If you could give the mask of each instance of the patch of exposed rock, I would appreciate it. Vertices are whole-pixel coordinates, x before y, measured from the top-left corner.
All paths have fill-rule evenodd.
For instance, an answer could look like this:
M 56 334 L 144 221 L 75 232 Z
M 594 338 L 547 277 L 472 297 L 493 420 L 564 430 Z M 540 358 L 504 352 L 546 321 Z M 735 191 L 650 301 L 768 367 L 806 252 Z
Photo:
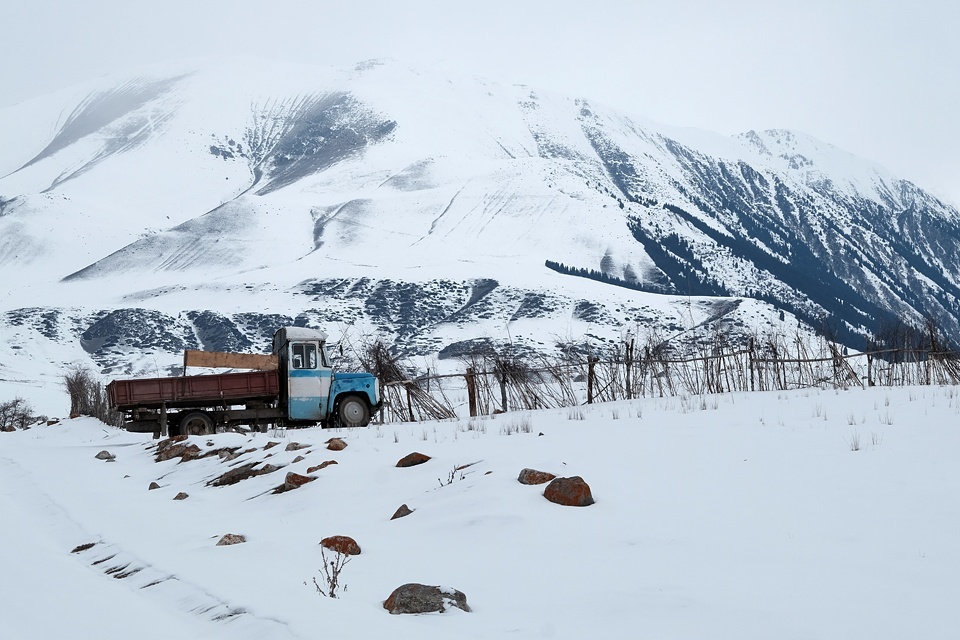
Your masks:
M 223 486 L 232 485 L 246 479 L 260 475 L 271 473 L 281 468 L 278 466 L 267 464 L 258 469 L 255 468 L 260 462 L 251 462 L 232 469 L 212 480 L 207 484 L 210 486 Z
M 529 468 L 524 468 L 520 473 L 518 477 L 518 481 L 523 484 L 532 485 L 536 485 L 543 484 L 552 480 L 557 477 L 554 474 Z
M 319 544 L 324 547 L 345 555 L 360 555 L 361 549 L 356 541 L 352 537 L 346 536 L 338 535 L 328 537 L 321 540 Z
M 412 514 L 414 510 L 411 510 L 406 504 L 402 504 L 396 511 L 390 520 L 401 518 Z
M 444 612 L 450 608 L 455 607 L 470 613 L 465 594 L 455 589 L 437 586 L 431 586 L 415 583 L 407 583 L 394 590 L 382 605 L 392 614 L 407 614 Z
M 336 460 L 327 460 L 318 465 L 312 466 L 307 469 L 307 473 L 310 474 L 320 470 L 327 467 L 327 466 L 339 464 Z
M 97 459 L 109 462 L 115 461 L 116 456 L 108 451 L 102 449 L 95 457 Z
M 344 440 L 340 438 L 332 438 L 326 441 L 327 449 L 334 451 L 340 451 L 344 449 L 348 446 Z
M 589 486 L 579 475 L 568 478 L 556 478 L 550 482 L 544 491 L 544 497 L 550 501 L 561 505 L 582 507 L 594 504 L 594 500 Z
M 187 442 L 188 435 L 179 435 L 160 441 L 157 445 L 157 452 L 155 458 L 155 462 L 161 462 L 175 458 L 179 458 L 183 461 L 192 460 L 201 456 L 200 448 L 195 444 Z
M 397 462 L 396 467 L 402 467 L 400 468 L 410 467 L 422 464 L 430 460 L 431 457 L 418 452 L 413 452 L 404 457 Z
M 228 533 L 221 537 L 221 538 L 216 544 L 216 546 L 227 546 L 236 544 L 245 543 L 246 539 L 244 535 L 240 534 L 234 534 Z
M 273 493 L 276 494 L 282 493 L 296 489 L 306 484 L 315 480 L 316 478 L 292 472 L 287 472 L 284 483 L 274 489 Z

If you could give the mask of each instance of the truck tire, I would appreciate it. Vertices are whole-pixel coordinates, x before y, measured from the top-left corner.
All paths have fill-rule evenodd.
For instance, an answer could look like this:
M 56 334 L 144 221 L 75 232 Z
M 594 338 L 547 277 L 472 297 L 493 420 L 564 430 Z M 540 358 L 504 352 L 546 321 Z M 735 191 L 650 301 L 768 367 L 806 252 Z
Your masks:
M 196 435 L 208 435 L 214 433 L 214 424 L 212 419 L 207 413 L 200 411 L 194 411 L 186 414 L 182 417 L 179 424 L 180 434 L 189 436 Z
M 368 425 L 370 421 L 370 412 L 366 401 L 358 396 L 352 395 L 345 397 L 339 401 L 337 408 L 337 417 L 340 426 L 347 427 L 364 427 Z

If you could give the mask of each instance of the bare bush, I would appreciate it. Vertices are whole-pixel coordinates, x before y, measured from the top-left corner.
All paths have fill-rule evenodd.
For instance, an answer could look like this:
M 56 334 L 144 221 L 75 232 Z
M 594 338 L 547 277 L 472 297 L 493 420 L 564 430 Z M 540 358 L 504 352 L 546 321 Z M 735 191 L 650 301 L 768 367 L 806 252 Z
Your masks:
M 94 417 L 109 425 L 118 426 L 123 425 L 123 415 L 110 407 L 106 389 L 102 382 L 86 367 L 76 365 L 63 375 L 63 383 L 71 400 L 70 417 L 87 416 Z
M 14 399 L 6 402 L 0 403 L 0 431 L 13 431 L 18 429 L 23 430 L 27 429 L 36 422 L 43 418 L 33 415 L 33 410 L 30 404 L 21 397 L 15 397 Z
M 323 580 L 326 584 L 322 587 L 314 576 L 313 582 L 319 594 L 331 598 L 337 598 L 341 586 L 345 592 L 347 589 L 346 585 L 341 585 L 340 580 L 340 575 L 344 567 L 350 560 L 350 556 L 336 551 L 332 552 L 336 555 L 329 561 L 326 557 L 323 547 L 321 547 Z

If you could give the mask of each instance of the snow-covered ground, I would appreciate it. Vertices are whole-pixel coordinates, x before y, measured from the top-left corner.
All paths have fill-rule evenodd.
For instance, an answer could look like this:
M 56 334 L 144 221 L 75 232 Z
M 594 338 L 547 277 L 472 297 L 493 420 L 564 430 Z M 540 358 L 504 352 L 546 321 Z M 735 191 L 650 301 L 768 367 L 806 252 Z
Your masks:
M 82 418 L 0 436 L 0 618 L 5 638 L 299 638 L 334 637 L 449 638 L 872 638 L 955 638 L 960 625 L 958 515 L 960 391 L 952 386 L 805 391 L 647 399 L 582 407 L 547 411 L 448 422 L 391 425 L 339 432 L 313 429 L 253 435 L 225 434 L 191 439 L 204 451 L 226 446 L 254 449 L 235 460 L 154 461 L 154 441 Z M 393 589 L 411 581 L 463 590 L 473 611 L 394 617 L 381 607 Z M 522 485 L 516 476 L 525 467 L 586 479 L 597 503 L 583 508 L 557 506 L 542 497 L 543 487 Z M 322 584 L 320 539 L 333 535 L 352 535 L 363 549 L 343 568 L 341 598 L 319 596 L 312 579 Z M 284 468 L 225 487 L 206 486 L 233 465 L 262 460 Z M 288 471 L 300 472 L 331 458 L 339 462 L 313 473 L 317 480 L 285 494 L 270 494 Z M 415 450 L 433 457 L 420 467 L 396 468 L 396 461 Z M 214 546 L 225 533 L 244 534 L 244 545 Z M 322 443 L 336 435 L 349 444 L 342 452 L 327 451 Z M 415 511 L 405 518 L 389 519 L 404 502 Z M 114 463 L 94 458 L 104 448 L 116 456 Z M 292 441 L 311 446 L 287 452 Z

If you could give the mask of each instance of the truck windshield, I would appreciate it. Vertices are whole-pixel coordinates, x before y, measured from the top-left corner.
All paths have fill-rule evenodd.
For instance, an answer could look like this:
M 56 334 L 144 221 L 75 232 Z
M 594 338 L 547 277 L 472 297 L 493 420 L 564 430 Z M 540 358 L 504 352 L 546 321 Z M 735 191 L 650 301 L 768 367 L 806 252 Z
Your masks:
M 315 345 L 311 343 L 293 343 L 291 353 L 291 364 L 294 369 L 313 369 L 317 368 L 317 350 Z

